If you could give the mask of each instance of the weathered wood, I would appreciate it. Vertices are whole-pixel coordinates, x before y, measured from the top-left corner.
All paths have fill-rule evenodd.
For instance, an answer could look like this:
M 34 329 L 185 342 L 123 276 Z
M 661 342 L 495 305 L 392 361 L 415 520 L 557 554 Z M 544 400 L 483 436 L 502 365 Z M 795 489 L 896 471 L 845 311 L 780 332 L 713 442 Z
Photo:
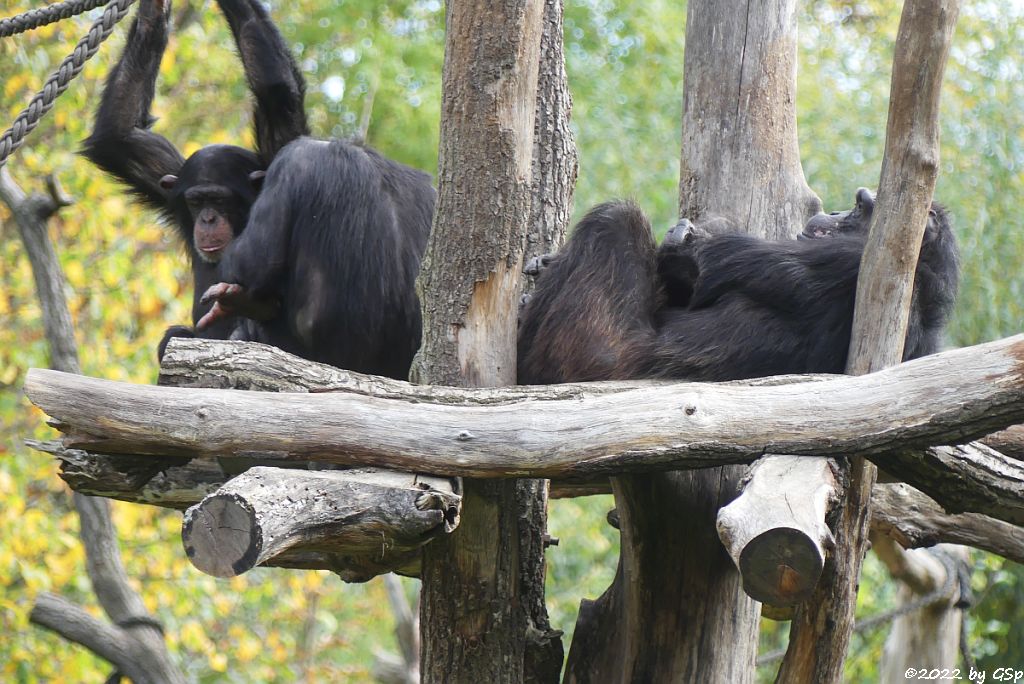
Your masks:
M 891 539 L 878 535 L 873 528 L 871 536 L 872 549 L 899 584 L 896 594 L 897 608 L 912 608 L 919 600 L 928 604 L 895 617 L 884 645 L 879 666 L 879 681 L 890 682 L 905 680 L 908 669 L 920 667 L 920 663 L 928 663 L 927 670 L 952 674 L 960 659 L 960 633 L 963 623 L 959 602 L 966 597 L 961 596 L 960 565 L 969 570 L 968 550 L 961 546 L 943 545 L 935 548 L 903 550 Z M 951 684 L 961 678 L 950 676 L 938 676 L 935 680 Z
M 785 456 L 771 456 L 757 461 L 749 467 L 742 495 L 718 511 L 717 524 L 719 536 L 742 577 L 744 590 L 751 598 L 775 606 L 791 606 L 809 597 L 815 587 L 822 570 L 827 552 L 833 550 L 834 540 L 825 520 L 826 514 L 840 498 L 840 484 L 833 464 L 827 459 L 807 459 Z M 801 467 L 802 480 L 792 480 L 793 467 L 802 465 L 815 467 L 819 473 Z
M 903 483 L 888 484 L 876 484 L 872 491 L 872 534 L 880 533 L 892 538 L 904 548 L 926 547 L 941 543 L 964 545 L 986 551 L 1024 564 L 1024 528 L 987 516 L 974 513 L 951 514 L 926 495 Z
M 1024 529 L 995 516 L 976 513 L 953 514 L 946 512 L 940 504 L 905 483 L 875 484 L 872 491 L 874 514 L 871 527 L 893 538 L 906 548 L 929 546 L 938 543 L 963 544 L 1024 563 Z M 62 476 L 74 490 L 88 495 L 183 510 L 197 503 L 223 485 L 228 479 L 215 459 L 195 458 L 182 465 L 167 466 L 149 481 L 134 489 L 124 486 L 128 479 L 114 467 L 118 462 L 153 463 L 153 457 L 113 456 L 65 449 L 57 442 L 29 442 L 33 448 L 55 455 L 62 461 Z M 611 493 L 611 483 L 605 478 L 588 481 L 552 481 L 551 498 L 565 498 Z M 271 559 L 269 566 L 306 567 L 299 564 L 310 559 L 312 569 L 335 569 L 337 559 L 310 553 L 294 554 Z M 418 566 L 409 566 L 402 569 L 401 575 L 418 575 Z M 998 516 L 1003 512 L 1003 505 L 995 504 L 987 507 Z M 976 501 L 984 499 L 984 491 L 976 491 Z M 1024 495 L 1019 491 L 1014 497 L 1019 503 Z
M 836 454 L 866 453 L 886 464 L 888 452 L 965 441 L 1024 419 L 1024 335 L 927 357 L 863 377 L 838 377 L 811 383 L 748 386 L 707 383 L 676 383 L 618 392 L 590 393 L 583 387 L 570 399 L 556 388 L 549 394 L 533 390 L 518 396 L 515 388 L 500 389 L 500 399 L 487 389 L 450 389 L 466 401 L 455 406 L 419 399 L 408 401 L 343 392 L 298 394 L 171 388 L 119 383 L 31 368 L 26 378 L 25 393 L 65 431 L 64 446 L 115 454 L 266 457 L 362 465 L 434 474 L 488 477 L 542 477 L 651 470 L 752 461 L 766 452 L 812 455 L 827 449 Z
M 1019 460 L 1024 460 L 1024 425 L 1010 426 L 1005 430 L 987 436 L 982 440 L 984 444 L 1006 455 Z
M 422 345 L 411 370 L 411 379 L 425 384 L 497 387 L 516 383 L 516 336 L 523 251 L 535 202 L 555 197 L 535 181 L 534 137 L 557 129 L 536 126 L 538 105 L 544 95 L 537 92 L 541 62 L 551 55 L 541 52 L 546 12 L 558 6 L 539 1 L 511 0 L 499 3 L 478 1 L 447 4 L 437 208 L 417 287 L 424 318 Z M 561 642 L 532 640 L 534 631 L 558 637 L 548 626 L 543 597 L 543 536 L 546 517 L 546 485 L 541 481 L 464 482 L 464 524 L 456 533 L 424 549 L 421 611 L 422 649 L 421 675 L 424 682 L 523 682 L 539 676 L 546 682 L 557 681 Z M 557 646 L 554 670 L 531 671 L 533 662 L 553 660 L 533 647 L 548 651 Z M 548 35 L 549 40 L 561 41 L 561 30 Z M 554 79 L 548 85 L 565 88 L 564 80 Z M 475 439 L 470 432 L 462 432 L 464 443 Z M 549 188 L 563 180 L 549 175 Z
M 185 512 L 182 536 L 186 553 L 197 569 L 217 577 L 232 577 L 264 563 L 288 550 L 324 551 L 347 560 L 345 570 L 335 570 L 347 581 L 359 581 L 408 564 L 422 546 L 439 534 L 451 532 L 458 523 L 460 500 L 450 480 L 382 471 L 307 471 L 262 467 L 255 467 L 238 476 Z
M 859 274 L 847 372 L 856 376 L 897 365 L 902 357 L 915 271 L 938 170 L 938 107 L 944 70 L 959 9 L 959 0 L 905 0 L 894 55 L 888 122 L 879 191 Z M 876 476 L 875 466 L 859 455 L 852 459 L 846 498 L 834 526 L 837 548 L 822 584 L 793 620 L 789 647 L 778 675 L 779 681 L 840 683 L 853 624 L 861 563 L 867 548 L 871 492 Z

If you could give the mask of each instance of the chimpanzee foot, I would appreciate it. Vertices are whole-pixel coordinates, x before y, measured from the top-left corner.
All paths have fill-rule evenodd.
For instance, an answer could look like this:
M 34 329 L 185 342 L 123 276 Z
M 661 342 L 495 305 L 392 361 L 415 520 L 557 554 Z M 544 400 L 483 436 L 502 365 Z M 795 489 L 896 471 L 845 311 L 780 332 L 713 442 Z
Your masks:
M 550 253 L 533 257 L 527 262 L 523 269 L 523 273 L 528 276 L 535 277 L 539 276 L 550 264 L 556 254 Z
M 672 245 L 683 244 L 693 239 L 694 235 L 695 226 L 688 218 L 681 218 L 674 227 L 667 232 L 663 240 L 663 245 Z

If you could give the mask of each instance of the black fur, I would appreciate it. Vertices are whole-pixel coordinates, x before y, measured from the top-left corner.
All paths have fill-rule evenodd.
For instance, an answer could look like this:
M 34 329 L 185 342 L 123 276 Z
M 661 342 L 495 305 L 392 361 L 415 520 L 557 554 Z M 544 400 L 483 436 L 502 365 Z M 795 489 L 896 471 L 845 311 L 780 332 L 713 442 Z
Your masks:
M 385 158 L 372 149 L 341 141 L 323 141 L 301 138 L 286 146 L 272 163 L 245 230 L 228 251 L 220 267 L 223 281 L 241 286 L 241 292 L 220 298 L 218 305 L 255 319 L 248 339 L 265 342 L 310 359 L 354 370 L 405 379 L 419 342 L 421 322 L 414 284 L 431 225 L 435 196 L 429 175 Z
M 198 321 L 210 308 L 200 303 L 201 294 L 219 279 L 216 265 L 224 249 L 244 228 L 257 193 L 258 176 L 285 144 L 308 132 L 303 105 L 305 83 L 284 42 L 259 0 L 218 0 L 235 39 L 255 101 L 254 119 L 257 147 L 255 152 L 229 145 L 205 146 L 186 160 L 169 140 L 149 130 L 155 120 L 150 113 L 160 62 L 167 43 L 170 1 L 143 0 L 133 23 L 123 53 L 109 75 L 91 135 L 84 141 L 83 154 L 93 162 L 125 183 L 138 200 L 160 212 L 165 222 L 175 225 L 192 261 L 194 283 L 193 322 Z M 203 337 L 227 339 L 239 324 L 227 318 L 199 333 Z M 169 329 L 160 345 L 160 356 L 170 336 L 197 334 L 180 325 Z M 197 235 L 210 249 L 197 249 Z
M 683 225 L 656 251 L 649 225 L 639 209 L 630 203 L 608 203 L 595 208 L 579 223 L 571 239 L 540 277 L 534 295 L 523 311 L 519 339 L 519 382 L 526 384 L 648 377 L 725 380 L 791 373 L 844 372 L 849 344 L 857 275 L 873 204 L 869 191 L 859 191 L 855 210 L 809 221 L 804 240 L 774 242 Z M 958 279 L 957 250 L 945 210 L 933 204 L 918 263 L 904 359 L 916 358 L 937 351 L 941 333 L 954 302 Z

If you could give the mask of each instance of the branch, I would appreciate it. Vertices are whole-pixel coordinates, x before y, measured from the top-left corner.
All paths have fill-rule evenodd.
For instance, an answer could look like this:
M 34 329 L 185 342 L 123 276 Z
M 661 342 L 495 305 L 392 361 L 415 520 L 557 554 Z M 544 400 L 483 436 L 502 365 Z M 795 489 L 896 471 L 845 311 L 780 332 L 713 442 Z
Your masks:
M 817 382 L 751 386 L 707 383 L 676 383 L 615 392 L 592 392 L 584 385 L 551 389 L 449 389 L 450 396 L 461 399 L 456 405 L 417 398 L 380 397 L 344 391 L 306 395 L 156 387 L 99 380 L 38 369 L 29 370 L 24 391 L 66 434 L 63 445 L 116 454 L 259 457 L 371 466 L 441 475 L 487 477 L 548 477 L 702 467 L 711 464 L 750 462 L 766 452 L 800 455 L 866 453 L 885 465 L 891 452 L 966 441 L 1024 420 L 1024 335 L 999 341 L 938 354 L 865 376 L 841 376 Z
M 133 671 L 134 655 L 124 630 L 96 618 L 75 604 L 60 596 L 49 593 L 40 593 L 29 615 L 30 622 L 55 632 L 65 639 L 83 646 L 111 663 L 122 672 L 127 674 Z
M 363 581 L 384 572 L 418 565 L 420 548 L 436 536 L 450 532 L 457 526 L 461 499 L 448 480 L 380 471 L 308 471 L 255 467 L 234 478 L 184 514 L 182 538 L 188 556 L 197 569 L 217 577 L 234 577 L 288 551 L 330 551 L 340 567 L 336 571 L 347 581 Z
M 86 553 L 87 571 L 97 597 L 110 619 L 119 625 L 130 621 L 134 626 L 126 632 L 119 632 L 122 640 L 127 639 L 127 648 L 117 652 L 128 654 L 127 660 L 110 660 L 138 684 L 183 682 L 184 678 L 169 656 L 159 624 L 149 616 L 141 599 L 128 583 L 106 501 L 75 494 L 74 501 L 81 523 L 80 537 Z M 25 250 L 30 262 L 41 307 L 52 367 L 71 373 L 80 372 L 73 325 L 64 294 L 65 280 L 47 229 L 47 221 L 60 209 L 73 201 L 63 191 L 54 175 L 47 179 L 48 196 L 36 192 L 27 197 L 5 168 L 0 165 L 0 197 L 10 208 L 16 220 Z
M 974 513 L 949 515 L 932 499 L 903 483 L 876 485 L 872 491 L 873 516 L 871 522 L 872 529 L 892 538 L 904 548 L 926 547 L 941 543 L 958 544 L 980 549 L 1024 564 L 1024 529 L 1002 521 Z

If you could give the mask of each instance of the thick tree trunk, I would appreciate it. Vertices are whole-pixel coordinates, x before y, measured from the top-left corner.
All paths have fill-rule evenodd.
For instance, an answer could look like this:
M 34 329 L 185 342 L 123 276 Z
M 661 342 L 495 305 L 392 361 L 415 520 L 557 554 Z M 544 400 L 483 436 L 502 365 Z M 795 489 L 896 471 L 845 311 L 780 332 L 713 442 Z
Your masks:
M 568 667 L 568 680 L 589 681 L 588 660 L 597 656 L 583 645 L 595 645 L 614 654 L 604 658 L 615 669 L 604 674 L 605 681 L 753 681 L 758 621 L 757 604 L 742 592 L 740 577 L 717 537 L 714 521 L 719 508 L 733 498 L 743 469 L 731 467 L 684 473 L 622 478 L 612 481 L 622 525 L 620 568 L 613 587 L 588 612 L 605 618 L 590 623 L 582 613 Z M 735 5 L 714 0 L 690 0 L 687 16 L 680 196 L 680 215 L 696 220 L 713 216 L 727 217 L 750 232 L 763 237 L 789 237 L 820 208 L 820 201 L 807 187 L 799 160 L 795 120 L 796 56 L 796 0 L 770 0 L 737 12 Z
M 424 317 L 423 344 L 411 371 L 414 380 L 425 384 L 467 386 L 502 386 L 516 383 L 515 345 L 523 251 L 533 205 L 535 129 L 542 35 L 545 27 L 544 2 L 519 0 L 496 4 L 479 1 L 448 4 L 443 82 L 438 207 L 418 286 Z M 537 677 L 556 678 L 561 646 L 549 628 L 543 601 L 543 537 L 545 522 L 546 482 L 535 480 L 493 482 L 467 481 L 464 486 L 463 523 L 453 535 L 427 547 L 424 554 L 421 623 L 423 631 L 422 676 L 425 682 L 519 682 Z M 539 663 L 555 670 L 545 675 L 533 671 Z

